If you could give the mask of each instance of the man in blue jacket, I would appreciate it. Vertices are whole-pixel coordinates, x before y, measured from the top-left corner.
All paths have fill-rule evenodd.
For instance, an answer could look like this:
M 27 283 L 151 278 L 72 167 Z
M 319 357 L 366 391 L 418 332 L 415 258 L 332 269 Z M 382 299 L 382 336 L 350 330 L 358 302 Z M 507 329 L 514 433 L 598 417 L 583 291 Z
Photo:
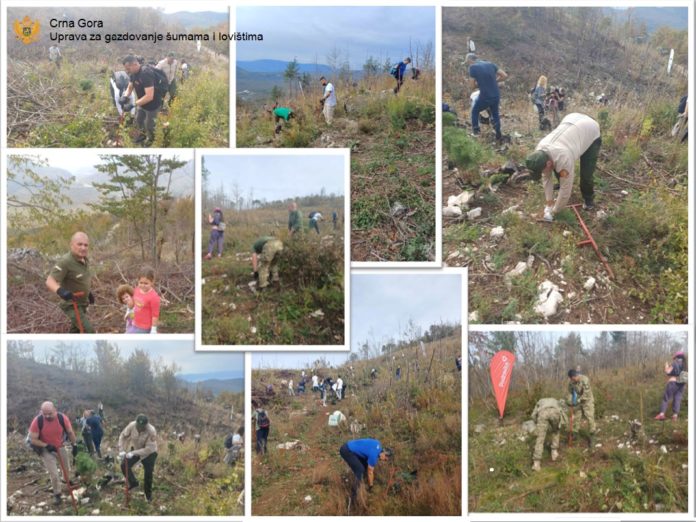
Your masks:
M 374 481 L 374 469 L 379 461 L 385 461 L 393 455 L 392 450 L 383 447 L 379 441 L 375 439 L 357 439 L 346 442 L 340 449 L 340 454 L 343 459 L 349 466 L 354 473 L 355 477 L 351 492 L 351 504 L 355 503 L 358 491 L 362 483 L 363 478 L 367 475 L 368 490 L 372 489 Z
M 491 122 L 495 128 L 496 138 L 499 142 L 502 138 L 499 113 L 500 97 L 500 92 L 498 86 L 498 82 L 504 80 L 509 76 L 495 64 L 479 59 L 475 53 L 467 53 L 465 63 L 469 68 L 470 81 L 472 89 L 478 88 L 480 93 L 472 107 L 471 113 L 472 129 L 474 136 L 480 135 L 479 120 L 479 113 L 484 110 L 488 109 L 491 116 Z
M 404 79 L 405 72 L 407 67 L 407 65 L 411 63 L 410 57 L 406 57 L 403 61 L 399 62 L 396 66 L 394 76 L 397 82 L 396 86 L 394 89 L 394 94 L 398 94 L 399 91 L 403 83 Z

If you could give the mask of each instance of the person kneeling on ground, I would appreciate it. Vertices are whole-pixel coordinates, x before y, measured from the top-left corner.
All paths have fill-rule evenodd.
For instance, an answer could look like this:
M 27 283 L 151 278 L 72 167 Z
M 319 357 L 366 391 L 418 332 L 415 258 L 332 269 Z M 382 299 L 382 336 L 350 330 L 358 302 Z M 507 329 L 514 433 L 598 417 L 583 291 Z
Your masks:
M 131 490 L 139 486 L 132 469 L 138 462 L 142 463 L 144 470 L 144 492 L 148 502 L 152 501 L 152 491 L 154 468 L 157 457 L 156 429 L 150 424 L 146 415 L 138 414 L 135 420 L 129 423 L 120 434 L 118 444 L 121 463 L 121 469 L 128 483 L 128 489 Z
M 367 438 L 352 440 L 342 445 L 339 451 L 340 455 L 349 466 L 354 474 L 354 480 L 351 492 L 351 504 L 355 504 L 358 492 L 364 478 L 366 477 L 368 485 L 368 490 L 372 489 L 374 482 L 374 470 L 379 461 L 384 461 L 393 456 L 392 450 L 383 447 L 379 440 Z
M 270 236 L 263 236 L 254 243 L 252 249 L 252 264 L 254 275 L 258 280 L 258 289 L 261 290 L 269 286 L 269 274 L 274 283 L 279 283 L 278 255 L 283 249 L 283 244 L 280 240 Z
M 553 216 L 566 206 L 570 198 L 575 172 L 575 162 L 580 159 L 580 188 L 584 202 L 583 209 L 594 210 L 594 174 L 601 145 L 600 128 L 598 123 L 588 116 L 578 113 L 572 113 L 564 117 L 558 127 L 540 141 L 535 151 L 527 156 L 525 163 L 533 179 L 542 179 L 546 200 L 544 211 L 544 221 L 553 221 Z M 554 204 L 553 193 L 554 188 L 552 174 L 556 175 L 560 182 L 559 194 Z

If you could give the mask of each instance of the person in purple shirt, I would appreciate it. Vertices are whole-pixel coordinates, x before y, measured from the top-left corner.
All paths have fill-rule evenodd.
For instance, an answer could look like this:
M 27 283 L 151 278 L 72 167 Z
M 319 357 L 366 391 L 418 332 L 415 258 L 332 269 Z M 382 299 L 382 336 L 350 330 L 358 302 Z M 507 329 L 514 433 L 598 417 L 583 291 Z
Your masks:
M 495 128 L 496 138 L 498 141 L 502 140 L 499 111 L 500 99 L 500 92 L 498 86 L 498 82 L 504 80 L 508 77 L 507 73 L 491 62 L 481 60 L 473 53 L 468 53 L 465 60 L 465 64 L 469 66 L 470 83 L 473 90 L 478 87 L 480 93 L 471 110 L 472 131 L 474 136 L 480 135 L 479 118 L 479 113 L 484 110 L 488 109 L 491 116 L 491 122 Z
M 351 492 L 351 504 L 355 503 L 358 491 L 362 483 L 364 477 L 367 476 L 368 490 L 372 489 L 374 481 L 374 469 L 379 461 L 385 461 L 393 455 L 392 450 L 383 447 L 379 440 L 369 439 L 358 439 L 349 441 L 341 447 L 339 452 L 344 461 L 347 463 L 353 472 L 355 477 Z

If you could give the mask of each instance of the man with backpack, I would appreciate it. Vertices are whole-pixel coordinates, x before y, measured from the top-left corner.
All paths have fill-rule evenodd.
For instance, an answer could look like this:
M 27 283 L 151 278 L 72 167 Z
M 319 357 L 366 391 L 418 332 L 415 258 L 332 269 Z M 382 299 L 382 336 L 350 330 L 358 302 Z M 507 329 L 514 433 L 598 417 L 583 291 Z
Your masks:
M 398 94 L 399 91 L 403 83 L 406 69 L 407 65 L 411 63 L 410 57 L 406 57 L 405 59 L 392 68 L 391 72 L 392 76 L 396 79 L 396 86 L 393 90 L 394 94 Z
M 266 411 L 266 410 L 258 406 L 258 404 L 254 401 L 253 405 L 255 409 L 254 414 L 256 437 L 256 450 L 257 454 L 265 454 L 267 451 L 267 443 L 270 427 L 270 420 Z
M 351 504 L 355 504 L 359 488 L 361 487 L 363 479 L 366 478 L 368 485 L 368 492 L 372 489 L 374 481 L 374 469 L 379 461 L 385 461 L 393 456 L 392 450 L 383 447 L 378 439 L 357 439 L 349 441 L 341 446 L 339 453 L 342 458 L 349 466 L 354 474 L 354 480 L 351 491 Z
M 152 499 L 152 488 L 155 463 L 158 455 L 157 450 L 156 429 L 150 424 L 146 415 L 138 414 L 135 420 L 129 423 L 120 434 L 118 444 L 121 463 L 121 469 L 128 483 L 128 489 L 132 490 L 140 485 L 133 473 L 133 467 L 140 462 L 144 469 L 144 494 L 149 503 Z
M 166 74 L 161 70 L 149 65 L 142 65 L 135 55 L 127 55 L 123 61 L 124 67 L 130 78 L 130 82 L 124 95 L 120 100 L 122 104 L 126 103 L 130 100 L 130 95 L 134 90 L 136 94 L 135 104 L 137 109 L 135 122 L 141 134 L 136 142 L 145 142 L 149 145 L 153 142 L 156 120 L 162 105 L 162 100 L 169 90 L 169 86 Z
M 70 469 L 69 455 L 63 444 L 66 438 L 71 441 L 73 457 L 77 452 L 77 440 L 68 417 L 58 411 L 52 402 L 46 401 L 41 406 L 41 413 L 33 419 L 30 425 L 27 440 L 28 445 L 40 456 L 49 475 L 54 496 L 54 504 L 58 506 L 61 502 L 61 478 L 69 477 Z

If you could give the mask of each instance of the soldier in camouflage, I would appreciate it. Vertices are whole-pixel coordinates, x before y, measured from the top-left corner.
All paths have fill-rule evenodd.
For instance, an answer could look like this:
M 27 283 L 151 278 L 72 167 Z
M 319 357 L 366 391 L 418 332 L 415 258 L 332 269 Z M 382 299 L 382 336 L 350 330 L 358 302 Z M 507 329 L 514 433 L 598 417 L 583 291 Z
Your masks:
M 533 456 L 533 470 L 538 472 L 541 468 L 541 461 L 543 454 L 545 440 L 547 432 L 551 432 L 551 460 L 556 461 L 558 457 L 558 451 L 560 440 L 560 432 L 561 428 L 568 425 L 568 419 L 566 414 L 564 401 L 553 398 L 542 398 L 537 403 L 532 414 L 532 418 L 536 426 L 535 430 L 536 440 Z
M 590 435 L 588 440 L 588 444 L 591 448 L 593 437 L 597 430 L 595 422 L 595 406 L 594 399 L 588 376 L 580 374 L 576 369 L 570 369 L 568 373 L 569 380 L 567 401 L 569 405 L 576 407 L 581 419 L 583 415 L 588 421 Z

